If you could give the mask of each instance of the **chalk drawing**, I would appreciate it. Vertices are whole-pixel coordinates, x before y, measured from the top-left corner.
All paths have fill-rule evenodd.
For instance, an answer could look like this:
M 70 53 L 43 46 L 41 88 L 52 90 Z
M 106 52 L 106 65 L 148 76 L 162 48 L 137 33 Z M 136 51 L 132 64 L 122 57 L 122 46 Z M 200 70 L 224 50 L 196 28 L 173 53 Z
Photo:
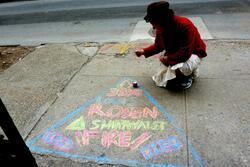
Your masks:
M 123 88 L 111 88 L 109 93 L 106 95 L 109 97 L 116 97 L 114 96 L 122 97 L 137 96 L 141 96 L 143 93 L 143 91 L 139 89 Z
M 90 138 L 97 138 L 99 133 L 99 131 L 95 130 L 86 130 L 82 131 L 77 131 L 75 132 L 75 136 L 77 143 L 81 146 L 89 145 Z
M 117 44 L 113 46 L 119 50 L 119 54 L 122 55 L 126 54 L 128 50 L 131 46 L 130 44 Z
M 115 44 L 107 44 L 100 49 L 99 53 L 102 54 L 113 54 L 121 56 L 125 56 L 125 55 L 129 50 L 132 46 L 133 47 L 131 44 L 125 43 L 119 43 Z
M 158 156 L 165 153 L 169 153 L 180 150 L 182 146 L 182 145 L 178 139 L 177 137 L 173 136 L 169 136 L 169 137 L 162 139 L 160 139 L 156 141 L 154 141 L 148 145 L 142 147 L 140 150 L 143 156 L 146 160 L 148 160 L 156 156 Z
M 146 132 L 142 134 L 131 143 L 132 144 L 130 148 L 132 152 L 134 150 L 135 150 L 146 141 L 150 139 L 149 138 L 152 136 L 147 132 Z
M 158 131 L 162 131 L 165 129 L 166 123 L 165 121 L 161 120 L 154 121 L 136 120 L 101 120 L 95 119 L 97 120 L 92 120 L 92 126 L 90 126 L 90 129 L 93 130 L 99 129 L 100 130 L 133 130 L 131 131 L 138 130 L 145 130 Z
M 54 132 L 48 131 L 42 136 L 41 140 L 45 143 L 50 145 L 54 148 L 58 150 L 67 151 L 71 150 L 73 147 L 73 141 L 70 139 L 64 136 L 58 132 Z
M 108 147 L 109 148 L 111 144 L 113 144 L 119 147 L 129 147 L 130 145 L 130 141 L 132 136 L 131 132 L 127 132 L 111 131 L 104 131 L 102 135 L 102 137 L 101 142 L 104 147 Z
M 155 120 L 157 118 L 159 111 L 154 105 L 152 108 L 152 109 L 148 107 L 126 107 L 118 105 L 113 105 L 109 107 L 106 111 L 104 110 L 102 104 L 93 103 L 89 108 L 88 113 L 88 117 L 95 117 L 95 116 L 111 118 L 133 119 L 145 118 L 149 118 L 149 117 Z
M 66 127 L 67 130 L 81 130 L 85 129 L 85 122 L 82 115 L 81 117 L 80 117 L 80 118 L 76 120 Z
M 132 141 L 132 134 L 134 134 L 130 131 L 115 131 L 117 130 L 112 131 L 108 131 L 90 130 L 84 130 L 82 131 L 76 131 L 75 133 L 75 137 L 78 145 L 81 147 L 90 145 L 90 142 L 93 141 L 93 142 L 100 141 L 102 146 L 108 148 L 112 145 L 119 147 L 123 147 L 128 148 L 129 146 L 131 151 L 135 150 L 152 136 L 147 132 L 144 133 L 139 136 Z
M 203 162 L 191 143 L 186 141 L 186 136 L 183 130 L 177 127 L 174 123 L 173 117 L 143 88 L 142 84 L 136 89 L 132 87 L 132 79 L 126 78 L 118 82 L 115 86 L 108 89 L 99 95 L 80 106 L 58 121 L 45 130 L 45 132 L 28 141 L 27 144 L 32 151 L 36 153 L 58 155 L 72 159 L 76 158 L 104 163 L 121 164 L 131 166 L 161 166 L 176 167 L 181 165 L 174 159 L 169 157 L 186 158 L 182 157 L 186 152 L 187 146 L 190 153 L 190 166 L 203 166 Z
M 128 88 L 133 88 L 132 83 L 131 85 L 131 80 L 126 80 L 126 79 L 122 81 L 120 81 L 122 82 L 118 84 L 117 83 L 116 88 L 125 88 L 130 89 Z

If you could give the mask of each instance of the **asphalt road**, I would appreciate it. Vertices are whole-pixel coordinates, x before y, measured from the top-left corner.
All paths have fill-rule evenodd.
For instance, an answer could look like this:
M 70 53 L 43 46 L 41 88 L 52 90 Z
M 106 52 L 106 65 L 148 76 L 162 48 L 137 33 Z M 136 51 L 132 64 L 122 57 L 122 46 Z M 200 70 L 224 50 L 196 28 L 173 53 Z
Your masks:
M 141 0 L 132 1 L 118 0 L 107 0 L 97 1 L 87 0 L 81 1 L 77 0 L 69 1 L 61 0 L 63 1 L 42 1 L 32 2 L 18 3 L 14 6 L 8 6 L 4 5 L 0 6 L 0 25 L 28 24 L 33 23 L 61 22 L 91 20 L 102 19 L 129 18 L 142 17 L 145 13 L 147 4 L 154 1 L 150 0 L 143 1 Z M 224 13 L 229 13 L 250 12 L 249 6 L 249 2 L 245 1 L 237 0 L 233 0 L 229 1 L 221 0 L 217 1 L 213 0 L 209 0 L 203 1 L 194 0 L 192 1 L 173 1 L 172 7 L 177 13 L 182 15 L 199 14 L 214 14 L 219 12 Z
M 139 21 L 143 20 L 146 10 L 146 6 L 153 0 L 138 0 L 134 1 L 116 0 L 104 0 L 100 1 L 84 0 L 49 0 L 40 0 L 38 1 L 30 1 L 0 4 L 0 45 L 7 45 L 19 44 L 26 45 L 34 45 L 43 43 L 64 42 L 81 42 L 86 41 L 105 42 L 128 41 L 135 26 Z M 250 4 L 249 0 L 176 0 L 171 2 L 171 6 L 178 15 L 201 17 L 207 25 L 212 31 L 216 38 L 225 38 L 248 39 L 249 30 L 245 26 L 245 22 L 249 22 Z M 232 31 L 225 35 L 221 30 L 223 27 L 219 27 L 223 25 L 226 30 Z M 239 35 L 235 35 L 235 29 L 239 30 Z M 241 20 L 232 20 L 239 17 Z M 233 26 L 231 22 L 237 23 Z M 215 18 L 216 22 L 212 22 Z

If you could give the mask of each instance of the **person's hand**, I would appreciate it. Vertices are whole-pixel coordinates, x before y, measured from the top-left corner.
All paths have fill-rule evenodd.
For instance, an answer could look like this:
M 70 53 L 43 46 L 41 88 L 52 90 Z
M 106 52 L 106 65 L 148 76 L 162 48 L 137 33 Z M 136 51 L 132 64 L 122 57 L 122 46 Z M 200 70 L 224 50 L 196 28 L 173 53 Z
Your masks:
M 144 55 L 144 50 L 142 49 L 140 50 L 135 51 L 136 56 L 139 57 L 143 55 Z

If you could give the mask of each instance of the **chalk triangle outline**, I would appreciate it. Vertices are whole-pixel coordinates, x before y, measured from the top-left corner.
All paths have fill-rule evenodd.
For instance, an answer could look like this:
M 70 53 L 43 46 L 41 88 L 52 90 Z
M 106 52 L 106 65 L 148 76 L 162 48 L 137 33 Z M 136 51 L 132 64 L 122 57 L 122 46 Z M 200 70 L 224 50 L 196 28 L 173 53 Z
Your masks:
M 32 152 L 43 154 L 58 155 L 67 158 L 74 158 L 98 162 L 100 163 L 117 164 L 122 164 L 132 166 L 145 166 L 176 167 L 180 165 L 170 164 L 166 164 L 146 163 L 140 162 L 136 160 L 124 160 L 111 158 L 104 156 L 98 156 L 100 157 L 92 156 L 88 156 L 75 154 L 71 154 L 66 152 L 49 149 L 41 148 L 43 147 L 33 145 L 37 141 L 42 138 L 43 134 L 54 129 L 56 129 L 66 123 L 66 121 L 72 118 L 79 113 L 95 102 L 96 102 L 98 98 L 102 97 L 105 93 L 106 94 L 109 89 L 114 87 L 110 87 L 105 90 L 95 97 L 91 99 L 79 106 L 64 117 L 48 128 L 42 133 L 27 141 L 26 144 Z M 144 94 L 149 101 L 156 106 L 159 110 L 164 116 L 165 118 L 177 132 L 178 136 L 180 136 L 185 137 L 185 133 L 182 129 L 177 127 L 174 123 L 172 116 L 168 113 L 166 109 L 161 106 L 150 94 L 148 91 L 146 91 L 142 84 L 138 89 L 139 89 L 143 90 Z M 190 141 L 188 141 L 187 146 L 188 147 L 191 154 L 193 156 L 194 160 L 198 162 L 199 166 L 204 166 L 204 163 L 198 153 L 192 145 Z M 126 80 L 130 80 L 132 83 L 133 79 L 129 78 L 126 77 L 118 81 L 115 85 L 116 87 Z

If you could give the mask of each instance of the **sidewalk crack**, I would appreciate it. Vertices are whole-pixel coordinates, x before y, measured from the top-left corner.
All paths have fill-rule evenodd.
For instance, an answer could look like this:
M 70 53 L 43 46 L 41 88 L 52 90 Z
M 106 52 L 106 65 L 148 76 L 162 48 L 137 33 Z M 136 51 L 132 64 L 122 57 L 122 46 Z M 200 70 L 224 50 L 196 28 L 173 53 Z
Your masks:
M 24 135 L 24 141 L 28 141 L 27 140 L 30 136 L 31 134 L 38 125 L 42 118 L 47 112 L 53 104 L 57 101 L 58 97 L 57 95 L 55 98 L 54 96 L 54 99 L 50 101 L 50 103 L 46 109 L 47 110 L 43 110 L 45 111 L 40 115 L 39 119 L 37 119 L 34 125 L 31 129 L 25 137 Z
M 26 141 L 37 126 L 41 120 L 42 118 L 48 111 L 51 107 L 52 106 L 55 104 L 59 97 L 58 94 L 63 92 L 66 88 L 76 75 L 80 72 L 83 67 L 89 63 L 98 52 L 100 48 L 99 46 L 98 49 L 96 53 L 93 57 L 88 57 L 86 62 L 83 63 L 75 72 L 68 80 L 65 84 L 62 89 L 57 92 L 56 97 L 52 100 L 51 101 L 49 105 L 40 117 L 36 122 L 29 132 L 28 133 L 24 138 L 24 141 Z M 80 55 L 83 55 L 77 48 L 75 45 L 76 50 L 78 51 Z
M 96 56 L 100 49 L 100 48 L 99 46 L 95 54 L 96 55 L 91 56 L 93 57 L 88 57 L 86 62 L 84 62 L 76 72 L 71 76 L 69 80 L 62 89 L 63 90 L 59 91 L 59 93 L 63 92 L 75 76 L 81 71 L 83 67 L 92 61 L 92 59 Z M 87 55 L 83 55 L 77 47 L 78 46 L 74 46 L 80 55 L 86 56 Z

